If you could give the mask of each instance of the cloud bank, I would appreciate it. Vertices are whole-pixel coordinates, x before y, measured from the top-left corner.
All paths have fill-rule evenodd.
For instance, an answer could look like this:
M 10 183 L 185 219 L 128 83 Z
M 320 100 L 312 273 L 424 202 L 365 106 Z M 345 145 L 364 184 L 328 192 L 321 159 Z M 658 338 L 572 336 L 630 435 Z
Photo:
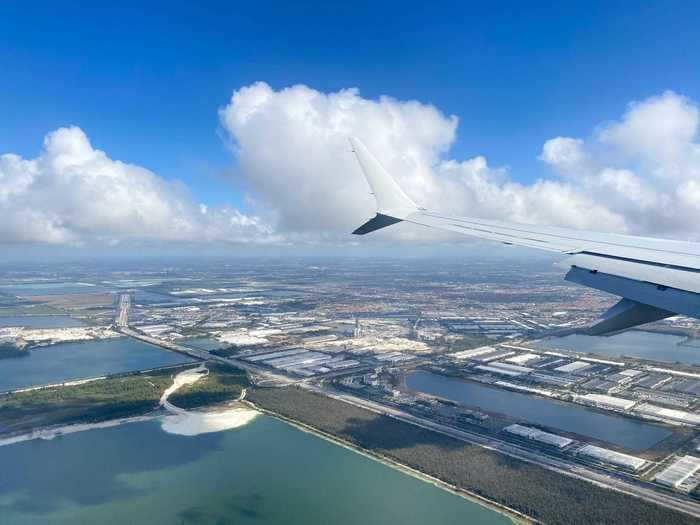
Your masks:
M 330 237 L 345 234 L 374 213 L 373 201 L 347 143 L 347 135 L 356 135 L 364 141 L 419 205 L 455 214 L 626 233 L 698 238 L 697 218 L 700 214 L 700 145 L 696 142 L 698 131 L 698 105 L 672 91 L 630 105 L 620 120 L 599 126 L 589 138 L 555 137 L 544 144 L 540 157 L 551 176 L 527 185 L 512 181 L 506 168 L 492 168 L 482 156 L 466 160 L 444 158 L 455 138 L 458 118 L 445 115 L 431 105 L 383 97 L 378 100 L 363 99 L 355 88 L 328 94 L 300 85 L 276 91 L 262 81 L 234 92 L 230 103 L 219 111 L 222 124 L 230 137 L 243 176 L 249 182 L 261 201 L 259 211 L 281 231 L 321 234 Z
M 93 148 L 84 132 L 76 127 L 62 128 L 48 134 L 38 158 L 27 160 L 13 154 L 0 155 L 0 241 L 62 244 L 152 239 L 167 241 L 284 243 L 305 242 L 347 242 L 351 230 L 374 214 L 374 203 L 346 138 L 352 134 L 361 138 L 418 204 L 452 214 L 698 240 L 697 219 L 700 215 L 700 157 L 698 104 L 671 91 L 629 105 L 620 119 L 599 125 L 587 138 L 558 136 L 545 142 L 539 155 L 546 176 L 527 185 L 513 180 L 507 168 L 490 166 L 483 156 L 464 160 L 448 158 L 458 128 L 458 117 L 445 115 L 432 105 L 383 97 L 376 100 L 364 99 L 355 88 L 326 94 L 302 85 L 276 90 L 261 82 L 235 90 L 229 103 L 218 113 L 241 177 L 251 191 L 250 210 L 243 212 L 232 207 L 208 207 L 195 201 L 184 185 L 163 179 L 145 168 L 111 159 L 106 153 Z M 374 235 L 385 239 L 438 238 L 434 232 L 398 226 Z
M 230 207 L 208 208 L 195 202 L 185 187 L 175 182 L 168 182 L 144 168 L 110 159 L 104 152 L 94 149 L 84 132 L 76 127 L 56 129 L 45 137 L 43 149 L 37 159 L 25 160 L 14 154 L 0 155 L 0 214 L 4 217 L 0 224 L 0 240 L 7 243 L 26 242 L 61 244 L 78 244 L 91 241 L 112 243 L 127 239 L 153 239 L 171 241 L 256 241 L 269 238 L 271 231 L 259 218 L 245 215 Z

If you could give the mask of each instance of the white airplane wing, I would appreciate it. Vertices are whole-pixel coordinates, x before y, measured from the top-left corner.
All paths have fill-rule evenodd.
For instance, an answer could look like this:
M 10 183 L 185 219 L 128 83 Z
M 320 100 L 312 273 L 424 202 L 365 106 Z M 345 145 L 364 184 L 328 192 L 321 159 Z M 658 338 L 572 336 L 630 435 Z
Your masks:
M 351 138 L 350 142 L 377 202 L 377 215 L 352 232 L 361 235 L 403 221 L 509 244 L 542 249 L 569 255 L 561 264 L 569 270 L 564 279 L 619 296 L 621 300 L 603 315 L 600 321 L 587 331 L 592 335 L 607 335 L 627 328 L 681 314 L 700 319 L 700 244 L 688 242 L 582 231 L 563 228 L 520 224 L 461 217 L 452 217 L 418 207 L 401 189 L 395 181 L 359 139 Z

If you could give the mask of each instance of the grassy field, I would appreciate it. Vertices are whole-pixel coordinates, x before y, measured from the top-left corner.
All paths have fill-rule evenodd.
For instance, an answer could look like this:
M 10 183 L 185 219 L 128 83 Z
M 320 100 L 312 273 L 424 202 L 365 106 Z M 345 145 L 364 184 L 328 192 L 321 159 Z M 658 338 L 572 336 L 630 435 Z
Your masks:
M 698 521 L 684 514 L 666 509 L 620 493 L 604 489 L 588 482 L 561 475 L 538 466 L 530 464 L 406 423 L 389 418 L 330 398 L 292 387 L 281 389 L 252 388 L 246 398 L 261 407 L 339 437 L 371 452 L 381 455 L 523 513 L 548 524 L 588 525 L 593 523 L 610 525 L 647 524 L 694 524 Z

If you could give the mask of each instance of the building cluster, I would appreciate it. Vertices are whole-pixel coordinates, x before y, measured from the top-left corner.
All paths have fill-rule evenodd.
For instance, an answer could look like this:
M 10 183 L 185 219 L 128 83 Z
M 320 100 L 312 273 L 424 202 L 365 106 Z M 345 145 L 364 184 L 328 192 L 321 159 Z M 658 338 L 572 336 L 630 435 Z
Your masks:
M 700 374 L 674 369 L 662 369 L 640 362 L 630 363 L 626 360 L 611 360 L 538 348 L 536 344 L 521 344 L 503 343 L 495 345 L 489 345 L 450 354 L 448 361 L 453 369 L 468 378 L 493 385 L 574 402 L 601 409 L 625 413 L 633 416 L 677 425 L 700 426 Z

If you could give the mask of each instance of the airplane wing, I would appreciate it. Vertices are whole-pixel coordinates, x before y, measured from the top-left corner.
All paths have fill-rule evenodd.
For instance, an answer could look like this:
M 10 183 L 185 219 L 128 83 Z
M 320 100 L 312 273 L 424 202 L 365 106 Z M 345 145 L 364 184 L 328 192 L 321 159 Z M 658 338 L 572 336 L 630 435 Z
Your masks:
M 568 255 L 560 264 L 568 269 L 566 280 L 620 296 L 621 300 L 603 315 L 601 319 L 587 330 L 590 335 L 608 335 L 627 328 L 681 314 L 700 319 L 700 243 L 582 231 L 564 228 L 521 224 L 462 217 L 452 217 L 418 207 L 401 189 L 392 177 L 358 138 L 350 138 L 353 150 L 376 199 L 378 213 L 352 233 L 362 235 L 403 221 L 509 244 L 541 249 Z

